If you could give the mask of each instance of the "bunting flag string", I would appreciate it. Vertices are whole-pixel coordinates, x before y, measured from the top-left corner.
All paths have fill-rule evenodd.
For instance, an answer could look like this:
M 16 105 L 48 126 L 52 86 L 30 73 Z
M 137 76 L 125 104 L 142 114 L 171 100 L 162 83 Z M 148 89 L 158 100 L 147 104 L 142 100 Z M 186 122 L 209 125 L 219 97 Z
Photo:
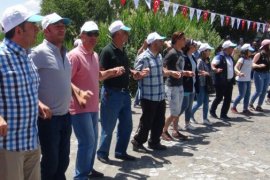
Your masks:
M 241 29 L 244 30 L 243 26 L 244 27 L 246 26 L 247 30 L 260 31 L 264 32 L 268 31 L 269 25 L 269 23 L 265 23 L 257 22 L 253 21 L 230 16 L 212 12 L 205 10 L 198 9 L 191 7 L 172 2 L 169 0 L 148 0 L 144 0 L 148 8 L 151 10 L 151 5 L 152 1 L 153 1 L 153 9 L 154 13 L 156 13 L 160 7 L 160 2 L 163 1 L 164 9 L 166 16 L 169 10 L 170 6 L 172 6 L 173 10 L 173 16 L 175 16 L 178 10 L 182 11 L 180 13 L 186 18 L 189 12 L 189 16 L 190 22 L 193 18 L 196 11 L 197 18 L 197 22 L 198 20 L 199 22 L 201 15 L 204 22 L 207 22 L 209 15 L 210 17 L 210 22 L 212 25 L 216 18 L 216 15 L 219 15 L 220 19 L 221 26 L 224 26 L 224 20 L 226 26 L 232 25 L 230 26 L 233 28 L 239 29 L 241 23 Z M 137 9 L 139 4 L 139 0 L 132 0 L 134 1 L 135 9 Z M 122 6 L 126 4 L 126 0 L 120 0 Z M 108 0 L 109 4 L 111 5 L 112 0 Z M 235 20 L 236 22 L 236 28 L 235 25 Z

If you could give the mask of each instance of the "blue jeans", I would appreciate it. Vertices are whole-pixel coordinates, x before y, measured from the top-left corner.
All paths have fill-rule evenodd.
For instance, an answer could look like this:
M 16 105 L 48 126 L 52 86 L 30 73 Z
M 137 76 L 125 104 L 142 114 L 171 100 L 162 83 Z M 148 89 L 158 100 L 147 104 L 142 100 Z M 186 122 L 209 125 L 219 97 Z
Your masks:
M 98 157 L 108 157 L 112 138 L 112 135 L 118 119 L 119 121 L 117 129 L 117 139 L 115 151 L 115 155 L 126 155 L 126 152 L 130 138 L 132 130 L 132 121 L 131 104 L 131 100 L 130 96 L 129 91 L 122 91 L 114 89 L 102 87 L 101 94 L 101 107 L 100 111 L 101 119 L 101 132 L 100 143 L 99 148 L 97 154 Z
M 209 101 L 209 96 L 206 91 L 206 87 L 204 86 L 200 86 L 199 93 L 197 93 L 197 100 L 193 106 L 192 109 L 191 115 L 193 118 L 195 113 L 202 104 L 203 106 L 203 119 L 207 119 L 207 117 L 209 106 L 208 107 Z
M 267 92 L 267 90 L 269 83 L 269 73 L 265 73 L 259 72 L 254 71 L 254 81 L 256 89 L 256 90 L 252 97 L 251 98 L 250 104 L 254 104 L 255 100 L 259 97 L 258 104 L 259 108 L 262 105 Z
M 247 110 L 248 108 L 250 96 L 251 90 L 251 85 L 250 81 L 237 81 L 238 86 L 239 94 L 234 101 L 233 106 L 233 108 L 236 108 L 237 104 L 244 98 L 243 106 L 243 110 Z
M 72 130 L 71 125 L 70 114 L 59 116 L 52 116 L 51 120 L 46 120 L 39 118 L 38 122 L 39 136 L 41 148 L 42 155 L 41 164 L 41 180 L 65 180 L 65 172 L 67 169 L 69 164 L 70 144 L 70 138 Z
M 82 113 L 74 115 L 71 116 L 72 123 L 74 132 L 77 138 L 78 142 L 77 158 L 76 159 L 75 171 L 74 180 L 88 180 L 88 174 L 93 170 L 93 166 L 95 158 L 97 146 L 98 136 L 98 112 L 91 112 L 87 113 Z
M 185 93 L 184 95 L 183 102 L 180 115 L 185 111 L 185 119 L 186 123 L 189 123 L 190 122 L 191 114 L 192 107 L 194 99 L 195 93 L 187 93 L 187 94 Z

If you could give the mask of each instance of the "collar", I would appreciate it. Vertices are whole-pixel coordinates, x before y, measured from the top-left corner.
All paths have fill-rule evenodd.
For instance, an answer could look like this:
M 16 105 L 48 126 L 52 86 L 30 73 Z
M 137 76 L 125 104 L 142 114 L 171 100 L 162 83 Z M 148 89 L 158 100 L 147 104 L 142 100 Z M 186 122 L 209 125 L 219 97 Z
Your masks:
M 86 50 L 82 44 L 79 44 L 81 45 L 77 45 L 79 46 L 77 47 L 79 51 L 86 55 L 93 55 L 94 53 L 94 51 L 90 52 Z
M 148 54 L 154 58 L 160 57 L 159 56 L 160 54 L 159 53 L 155 56 L 149 48 L 147 48 L 146 51 Z
M 16 54 L 21 55 L 27 55 L 26 51 L 27 50 L 23 48 L 19 45 L 13 41 L 7 38 L 4 38 L 3 42 L 8 48 L 9 49 L 16 53 Z
M 54 51 L 59 51 L 64 52 L 62 51 L 66 52 L 66 49 L 63 45 L 61 49 L 61 50 L 56 46 L 47 40 L 45 38 L 43 41 L 44 44 L 48 46 L 48 47 Z

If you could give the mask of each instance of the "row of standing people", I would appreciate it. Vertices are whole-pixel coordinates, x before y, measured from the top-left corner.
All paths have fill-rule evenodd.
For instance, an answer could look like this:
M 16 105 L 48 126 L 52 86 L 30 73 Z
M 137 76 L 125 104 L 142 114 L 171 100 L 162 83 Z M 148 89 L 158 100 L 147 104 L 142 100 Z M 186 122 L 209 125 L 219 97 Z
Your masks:
M 4 13 L 1 23 L 6 37 L 1 45 L 1 94 L 2 98 L 0 112 L 0 161 L 4 168 L 0 168 L 0 175 L 6 179 L 40 179 L 39 165 L 41 165 L 41 179 L 65 179 L 65 172 L 69 164 L 71 125 L 78 140 L 78 148 L 75 169 L 74 179 L 87 179 L 93 177 L 102 177 L 103 174 L 93 169 L 96 152 L 98 161 L 110 164 L 109 153 L 113 133 L 118 119 L 116 148 L 114 156 L 118 159 L 132 161 L 136 158 L 126 153 L 132 129 L 131 101 L 128 88 L 130 75 L 138 81 L 141 94 L 142 115 L 138 129 L 132 141 L 133 150 L 141 152 L 148 151 L 143 145 L 148 140 L 148 147 L 155 150 L 163 150 L 167 148 L 159 142 L 161 135 L 167 132 L 166 128 L 173 120 L 175 135 L 187 140 L 177 129 L 179 115 L 185 110 L 186 128 L 190 127 L 191 110 L 194 94 L 201 88 L 195 82 L 200 78 L 209 76 L 207 69 L 197 71 L 191 55 L 196 48 L 194 42 L 190 40 L 186 41 L 183 33 L 175 32 L 172 37 L 172 41 L 174 52 L 169 52 L 165 60 L 165 67 L 160 53 L 165 37 L 161 36 L 155 32 L 149 34 L 146 41 L 148 48 L 136 60 L 134 69 L 130 68 L 124 46 L 128 39 L 130 28 L 126 26 L 120 21 L 115 21 L 110 25 L 109 30 L 112 40 L 102 51 L 99 57 L 94 51 L 99 33 L 98 25 L 92 21 L 88 21 L 81 27 L 80 36 L 83 43 L 68 53 L 63 45 L 66 27 L 70 23 L 70 19 L 61 17 L 55 13 L 45 16 L 41 23 L 45 38 L 41 44 L 34 48 L 29 57 L 27 57 L 26 50 L 34 44 L 38 29 L 35 23 L 41 21 L 42 17 L 35 15 L 30 15 L 24 7 L 18 6 L 7 9 Z M 212 64 L 213 70 L 218 73 L 222 68 L 223 75 L 217 81 L 230 82 L 226 79 L 227 71 L 222 58 Z M 165 122 L 165 89 L 162 76 L 167 76 L 166 87 L 167 97 L 171 97 L 170 107 L 171 115 Z M 99 101 L 99 79 L 104 81 L 101 91 L 101 104 L 100 109 L 101 133 L 98 151 L 97 149 Z M 204 52 L 211 49 L 210 45 L 204 44 Z M 38 139 L 40 143 L 42 158 L 39 164 L 40 154 Z M 182 56 L 183 52 L 180 50 L 185 46 L 186 56 Z M 222 111 L 223 118 L 227 116 L 227 112 Z M 215 115 L 212 107 L 210 112 Z M 182 105 L 183 98 L 186 105 Z M 217 95 L 216 105 L 219 100 Z M 180 88 L 174 88 L 175 84 Z M 151 130 L 151 136 L 147 138 Z M 173 94 L 178 96 L 174 99 Z M 200 65 L 204 68 L 208 66 Z M 37 121 L 38 109 L 39 117 Z M 204 57 L 208 56 L 209 52 Z

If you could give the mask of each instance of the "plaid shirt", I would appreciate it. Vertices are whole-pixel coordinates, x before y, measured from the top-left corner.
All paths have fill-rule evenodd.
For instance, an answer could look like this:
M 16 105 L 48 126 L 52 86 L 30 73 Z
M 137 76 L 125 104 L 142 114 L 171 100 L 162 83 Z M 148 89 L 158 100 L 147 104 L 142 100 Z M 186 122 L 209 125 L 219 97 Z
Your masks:
M 141 99 L 145 99 L 153 101 L 159 101 L 164 100 L 165 96 L 165 90 L 163 76 L 163 64 L 161 55 L 159 54 L 155 57 L 149 49 L 145 51 L 137 57 L 134 67 L 135 69 L 140 71 L 141 70 L 145 68 L 149 68 L 151 70 L 150 71 L 149 75 L 139 81 L 139 86 L 141 94 Z
M 8 39 L 4 39 L 3 43 L 0 46 L 0 114 L 6 121 L 8 125 L 8 131 L 7 136 L 4 137 L 0 136 L 0 149 L 5 149 L 11 151 L 24 151 L 36 149 L 38 144 L 37 126 L 38 106 L 38 92 L 39 78 L 33 63 L 28 57 L 25 50 L 17 44 Z

